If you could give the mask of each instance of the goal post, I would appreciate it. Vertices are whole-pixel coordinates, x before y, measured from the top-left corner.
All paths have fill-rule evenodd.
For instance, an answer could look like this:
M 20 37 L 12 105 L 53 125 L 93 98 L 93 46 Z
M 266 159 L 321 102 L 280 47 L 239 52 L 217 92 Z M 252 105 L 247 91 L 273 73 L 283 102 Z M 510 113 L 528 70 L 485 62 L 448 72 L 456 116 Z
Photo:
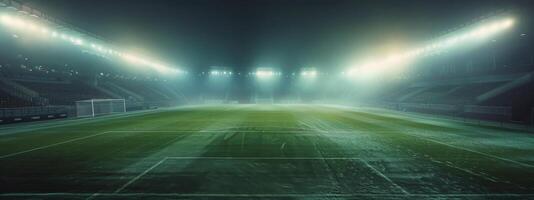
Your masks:
M 124 99 L 91 99 L 85 100 L 76 101 L 76 116 L 79 117 L 95 117 L 95 116 L 126 112 L 126 105 Z

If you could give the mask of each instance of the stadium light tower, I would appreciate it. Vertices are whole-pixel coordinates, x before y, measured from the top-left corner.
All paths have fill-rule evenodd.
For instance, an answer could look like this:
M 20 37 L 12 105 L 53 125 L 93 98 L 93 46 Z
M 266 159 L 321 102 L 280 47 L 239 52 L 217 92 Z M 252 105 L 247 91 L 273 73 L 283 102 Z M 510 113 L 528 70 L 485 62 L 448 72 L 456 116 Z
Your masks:
M 258 68 L 254 73 L 257 78 L 260 79 L 270 79 L 277 76 L 281 76 L 281 72 L 277 72 L 271 68 L 265 68 L 261 67 L 263 68 Z
M 16 12 L 8 11 L 0 13 L 0 24 L 1 24 L 13 31 L 17 31 L 33 38 L 35 34 L 41 37 L 57 38 L 70 43 L 81 48 L 86 49 L 86 41 L 94 52 L 110 58 L 115 58 L 118 60 L 124 60 L 128 63 L 150 68 L 165 75 L 172 74 L 178 74 L 176 68 L 165 65 L 158 62 L 154 62 L 150 59 L 132 55 L 128 53 L 124 53 L 117 47 L 113 47 L 110 45 L 97 45 L 97 43 L 103 43 L 98 39 L 90 36 L 85 33 L 80 32 L 75 28 L 71 28 L 58 25 L 51 22 L 60 21 L 55 19 L 50 20 L 47 16 L 35 17 L 30 17 L 25 10 L 25 12 Z M 15 8 L 15 10 L 19 10 L 23 8 Z M 51 25 L 49 27 L 43 25 L 43 24 Z
M 233 75 L 233 74 L 232 70 L 226 67 L 224 67 L 212 66 L 210 71 L 209 74 L 210 77 L 229 77 Z
M 301 68 L 300 76 L 306 78 L 313 78 L 317 77 L 319 73 L 318 72 L 316 69 L 312 68 L 303 68 L 302 70 Z
M 255 88 L 253 96 L 253 101 L 257 103 L 260 102 L 270 102 L 270 103 L 274 102 L 274 96 L 275 90 L 278 85 L 278 81 L 282 73 L 272 68 L 266 67 L 257 68 L 252 74 L 255 76 Z
M 386 72 L 398 70 L 396 67 L 405 65 L 408 62 L 418 58 L 430 55 L 448 49 L 466 44 L 483 41 L 488 38 L 499 33 L 511 28 L 515 24 L 515 20 L 510 17 L 504 17 L 498 18 L 496 17 L 491 20 L 488 20 L 477 25 L 471 26 L 442 37 L 436 41 L 430 42 L 425 45 L 407 51 L 392 55 L 383 57 L 378 60 L 373 60 L 357 64 L 348 69 L 345 75 L 350 77 L 371 78 L 378 74 L 386 73 Z

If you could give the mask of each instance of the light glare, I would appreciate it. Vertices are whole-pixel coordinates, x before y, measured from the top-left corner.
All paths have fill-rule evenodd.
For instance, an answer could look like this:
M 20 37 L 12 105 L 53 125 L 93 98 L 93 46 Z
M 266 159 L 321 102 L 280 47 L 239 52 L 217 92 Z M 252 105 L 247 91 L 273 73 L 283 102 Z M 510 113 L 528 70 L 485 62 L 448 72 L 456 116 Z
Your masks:
M 32 21 L 27 21 L 15 16 L 11 16 L 7 14 L 0 14 L 0 22 L 6 26 L 18 29 L 25 29 L 32 32 L 39 32 L 48 36 L 56 38 L 58 37 L 75 45 L 80 46 L 85 46 L 85 41 L 81 38 L 70 36 L 64 33 L 59 33 L 53 30 L 50 30 L 44 26 L 37 24 Z M 181 73 L 181 71 L 167 66 L 162 64 L 150 62 L 149 60 L 141 58 L 127 54 L 123 54 L 115 51 L 111 49 L 104 48 L 94 43 L 90 43 L 90 46 L 94 49 L 102 53 L 114 54 L 118 55 L 128 62 L 136 64 L 142 64 L 152 68 L 158 71 L 163 73 L 172 72 Z M 223 74 L 227 75 L 231 75 L 233 73 L 229 71 L 224 71 Z
M 430 43 L 421 48 L 417 48 L 400 54 L 389 56 L 382 60 L 377 62 L 376 61 L 363 63 L 349 69 L 344 75 L 353 76 L 357 75 L 366 77 L 377 74 L 379 72 L 384 72 L 390 68 L 403 64 L 407 61 L 416 57 L 429 55 L 431 53 L 440 51 L 446 48 L 452 47 L 465 41 L 477 40 L 481 40 L 506 29 L 512 27 L 515 22 L 513 18 L 505 18 L 507 19 L 496 20 L 490 23 L 483 24 L 462 34 L 457 36 L 453 36 L 443 39 L 443 40 Z

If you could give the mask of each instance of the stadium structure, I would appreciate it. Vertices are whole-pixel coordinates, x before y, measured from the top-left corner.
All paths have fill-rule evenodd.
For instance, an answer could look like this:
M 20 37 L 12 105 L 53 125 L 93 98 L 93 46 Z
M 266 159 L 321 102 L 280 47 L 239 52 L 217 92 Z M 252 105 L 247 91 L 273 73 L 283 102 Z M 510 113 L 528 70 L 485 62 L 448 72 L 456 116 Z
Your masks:
M 307 65 L 287 67 L 264 64 L 239 68 L 222 64 L 200 68 L 178 66 L 161 58 L 153 58 L 124 49 L 110 41 L 47 14 L 20 1 L 0 0 L 0 199 L 366 199 L 534 199 L 534 62 L 531 8 L 517 7 L 497 10 L 442 30 L 441 34 L 412 44 L 392 54 L 354 61 L 341 67 Z

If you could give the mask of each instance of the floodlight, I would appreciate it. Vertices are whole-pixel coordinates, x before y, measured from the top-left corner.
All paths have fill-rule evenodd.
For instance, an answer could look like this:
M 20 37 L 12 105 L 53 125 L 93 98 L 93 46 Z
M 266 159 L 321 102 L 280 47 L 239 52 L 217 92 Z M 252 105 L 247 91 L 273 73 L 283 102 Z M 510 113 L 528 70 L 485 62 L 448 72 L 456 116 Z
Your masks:
M 160 72 L 168 72 L 170 68 L 162 64 L 156 63 L 149 65 L 152 67 L 156 70 Z
M 514 23 L 515 22 L 514 19 L 510 18 L 503 20 L 500 25 L 501 25 L 501 28 L 505 29 L 511 27 Z
M 10 25 L 16 28 L 20 28 L 25 26 L 26 24 L 26 22 L 18 18 L 13 18 L 8 25 Z
M 135 56 L 129 54 L 125 54 L 121 57 L 124 59 L 128 62 L 136 64 L 140 63 L 140 59 Z M 97 49 L 101 50 L 101 47 L 97 47 Z
M 83 38 L 73 37 L 75 36 L 70 36 L 69 31 L 63 33 L 56 30 L 49 29 L 45 26 L 40 25 L 38 21 L 34 23 L 33 21 L 24 20 L 24 18 L 11 15 L 4 13 L 0 13 L 0 24 L 13 28 L 20 29 L 26 29 L 26 32 L 30 31 L 33 32 L 39 32 L 46 36 L 50 36 L 54 38 L 60 38 L 73 44 L 79 46 L 84 46 L 86 43 Z M 94 43 L 89 43 L 92 48 L 97 51 L 103 53 L 120 55 L 119 56 L 123 59 L 128 62 L 138 64 L 142 64 L 157 70 L 161 72 L 168 72 L 171 68 L 161 64 L 153 63 L 148 60 L 135 56 L 121 53 L 114 50 L 110 48 L 104 48 Z M 223 71 L 222 74 L 231 75 L 232 73 L 228 71 Z M 15 33 L 13 37 L 18 37 Z M 77 34 L 75 31 L 71 33 Z
M 279 73 L 274 72 L 272 69 L 268 68 L 258 68 L 255 73 L 255 75 L 259 78 L 270 78 L 276 75 L 280 75 L 281 73 L 277 72 Z
M 40 30 L 41 32 L 41 33 L 45 34 L 49 32 L 49 30 L 47 28 L 43 27 L 42 26 Z
M 75 39 L 74 43 L 77 45 L 83 45 L 84 44 L 83 40 L 79 39 Z
M 318 73 L 315 69 L 302 69 L 300 75 L 304 77 L 316 77 Z
M 21 20 L 16 17 L 13 17 L 6 14 L 1 17 L 2 24 L 3 22 L 6 25 L 14 27 L 20 27 L 24 25 L 25 23 L 25 22 Z
M 357 71 L 357 68 L 353 68 L 355 67 L 351 68 L 348 70 L 346 71 L 348 72 L 343 72 L 343 75 L 345 75 L 349 77 L 351 77 L 355 75 L 356 75 Z
M 447 46 L 451 46 L 457 43 L 459 39 L 458 37 L 450 37 L 452 38 L 447 39 L 445 43 L 446 45 Z
M 374 74 L 379 71 L 385 71 L 385 68 L 394 65 L 401 64 L 407 61 L 407 59 L 412 59 L 416 57 L 431 53 L 444 48 L 452 47 L 465 41 L 483 39 L 511 27 L 515 22 L 513 18 L 506 18 L 504 19 L 496 20 L 489 23 L 482 24 L 461 34 L 451 36 L 442 40 L 436 41 L 426 45 L 424 47 L 409 51 L 401 54 L 390 56 L 382 61 L 376 62 L 365 63 L 358 65 L 354 68 L 349 69 L 344 75 L 352 76 L 357 73 L 361 76 L 366 76 Z M 302 73 L 302 75 L 308 75 L 307 71 L 306 73 Z
M 29 22 L 26 24 L 29 30 L 34 31 L 38 30 L 38 26 L 33 23 Z
M 482 26 L 475 30 L 471 33 L 471 37 L 473 37 L 473 39 L 478 39 L 489 35 L 489 33 L 491 33 L 486 26 Z
M 12 21 L 12 17 L 6 14 L 5 14 L 1 16 L 0 19 L 2 22 L 2 23 L 6 24 L 10 24 Z

